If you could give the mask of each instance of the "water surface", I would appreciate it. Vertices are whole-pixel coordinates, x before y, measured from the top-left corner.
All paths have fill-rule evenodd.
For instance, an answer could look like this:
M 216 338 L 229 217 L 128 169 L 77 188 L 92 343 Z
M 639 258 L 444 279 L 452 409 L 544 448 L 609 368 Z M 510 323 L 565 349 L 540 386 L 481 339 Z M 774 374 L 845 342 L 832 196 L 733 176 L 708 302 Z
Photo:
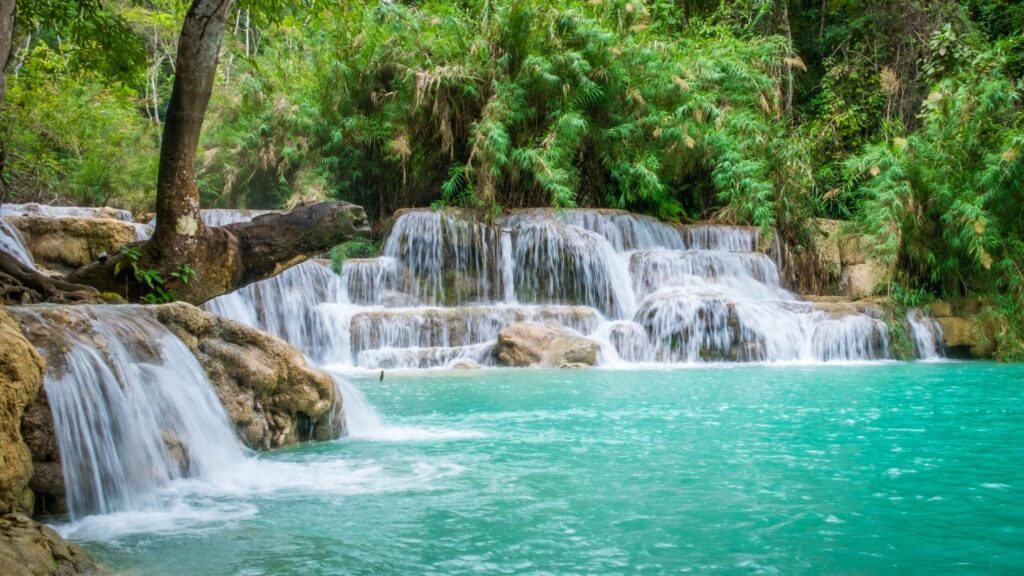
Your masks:
M 169 510 L 96 516 L 60 529 L 114 569 L 133 574 L 615 574 L 712 573 L 735 574 L 964 574 L 1021 573 L 1024 564 L 1024 367 L 977 363 L 885 364 L 824 366 L 736 366 L 654 371 L 508 371 L 430 372 L 355 380 L 382 415 L 385 426 L 365 426 L 350 439 L 272 453 L 212 482 L 178 482 L 165 494 Z

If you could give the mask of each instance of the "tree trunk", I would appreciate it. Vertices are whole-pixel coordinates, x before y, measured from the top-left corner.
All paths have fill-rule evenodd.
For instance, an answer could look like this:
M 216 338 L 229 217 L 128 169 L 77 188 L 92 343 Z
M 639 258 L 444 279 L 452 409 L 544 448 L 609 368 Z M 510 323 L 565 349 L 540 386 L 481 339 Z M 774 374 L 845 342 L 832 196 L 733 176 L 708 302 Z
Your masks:
M 298 263 L 351 239 L 370 236 L 370 229 L 363 208 L 344 202 L 325 202 L 302 207 L 287 213 L 263 215 L 248 222 L 213 228 L 203 226 L 204 232 L 188 265 L 196 271 L 196 277 L 187 283 L 169 276 L 173 270 L 161 270 L 167 283 L 163 287 L 173 292 L 176 299 L 198 304 L 266 278 L 271 277 Z M 119 276 L 114 274 L 115 266 L 125 256 L 117 255 L 104 262 L 97 262 L 69 274 L 68 281 L 96 287 L 102 292 L 115 293 L 129 300 L 138 301 L 152 289 L 133 279 L 131 270 L 125 264 Z M 145 270 L 152 266 L 141 258 L 137 265 Z
M 371 234 L 363 208 L 340 201 L 307 206 L 285 214 L 275 214 L 221 228 L 210 228 L 202 222 L 195 168 L 200 132 L 213 87 L 221 41 L 232 0 L 193 0 L 184 22 L 178 44 L 174 82 L 164 121 L 157 186 L 156 212 L 157 224 L 151 240 L 133 245 L 138 251 L 137 260 L 121 253 L 77 270 L 68 276 L 68 282 L 83 284 L 136 301 L 150 295 L 167 296 L 197 304 L 270 276 L 345 241 Z M 42 286 L 33 298 L 51 300 L 62 295 L 42 285 L 38 276 L 29 275 L 27 281 Z M 139 278 L 153 278 L 154 271 L 164 279 L 152 286 Z M 25 271 L 8 274 L 16 284 Z M 0 0 L 0 5 L 13 7 L 13 0 Z M 72 284 L 63 285 L 69 291 Z
M 199 212 L 199 193 L 195 173 L 196 155 L 201 129 L 215 78 L 218 56 L 228 12 L 233 0 L 194 0 L 185 18 L 178 45 L 176 74 L 165 118 L 158 174 L 156 212 L 157 224 L 148 255 L 154 262 L 177 268 L 195 257 L 207 231 Z
M 6 76 L 12 53 L 16 3 L 15 0 L 0 0 L 0 107 L 2 107 L 4 101 L 6 90 Z
M 13 37 L 16 7 L 16 0 L 0 0 L 0 110 L 2 110 L 6 93 L 6 78 L 9 64 L 12 58 Z M 0 207 L 6 201 L 7 191 L 5 176 L 5 169 L 6 151 L 0 134 Z

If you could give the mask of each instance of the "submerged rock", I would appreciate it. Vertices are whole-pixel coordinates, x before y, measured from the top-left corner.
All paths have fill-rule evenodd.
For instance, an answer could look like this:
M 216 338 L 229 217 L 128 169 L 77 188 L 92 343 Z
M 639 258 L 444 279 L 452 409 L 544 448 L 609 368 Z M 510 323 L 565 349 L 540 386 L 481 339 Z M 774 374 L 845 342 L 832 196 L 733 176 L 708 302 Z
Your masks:
M 97 566 L 84 550 L 74 544 L 65 541 L 52 529 L 20 514 L 8 514 L 0 519 L 0 574 L 7 576 L 69 576 L 94 574 L 98 572 Z
M 549 367 L 568 368 L 589 367 L 596 364 L 598 347 L 597 343 L 572 331 L 553 324 L 520 323 L 508 327 L 500 331 L 498 335 L 497 357 L 500 365 L 512 367 Z
M 474 360 L 468 359 L 464 359 L 456 362 L 450 367 L 454 370 L 473 370 L 483 368 L 480 364 Z

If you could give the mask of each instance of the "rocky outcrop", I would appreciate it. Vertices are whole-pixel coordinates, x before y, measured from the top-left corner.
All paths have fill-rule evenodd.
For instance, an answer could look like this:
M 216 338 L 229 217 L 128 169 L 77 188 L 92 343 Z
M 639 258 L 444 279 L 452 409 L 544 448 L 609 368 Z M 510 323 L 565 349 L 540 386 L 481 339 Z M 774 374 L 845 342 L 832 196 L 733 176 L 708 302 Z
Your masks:
M 939 301 L 931 304 L 929 310 L 931 316 L 937 320 L 942 328 L 943 338 L 947 353 L 950 357 L 973 358 L 984 359 L 991 358 L 994 352 L 994 339 L 991 333 L 991 327 L 985 325 L 978 316 L 981 305 L 977 301 L 955 303 Z
M 828 296 L 804 295 L 803 298 L 813 304 L 815 308 L 824 312 L 833 318 L 840 318 L 860 314 L 864 314 L 874 318 L 882 318 L 882 300 L 877 298 L 863 299 L 853 299 L 842 296 Z
M 781 262 L 780 276 L 784 286 L 798 293 L 831 296 L 841 296 L 856 300 L 870 297 L 877 293 L 877 289 L 886 279 L 889 269 L 870 254 L 870 245 L 864 236 L 850 231 L 843 221 L 818 219 L 809 239 L 809 245 L 796 246 L 783 240 L 780 247 L 776 243 L 779 237 L 773 237 L 766 244 L 766 251 Z
M 17 227 L 34 259 L 39 267 L 64 273 L 92 263 L 103 253 L 111 255 L 119 252 L 121 247 L 136 240 L 136 228 L 132 223 L 110 218 L 94 217 L 65 217 L 57 218 L 42 216 L 11 216 L 7 220 Z
M 36 350 L 22 334 L 18 322 L 0 309 L 0 513 L 15 512 L 32 512 L 34 504 L 33 494 L 28 485 L 33 474 L 32 455 L 22 435 L 21 426 L 22 418 L 28 408 L 35 402 L 43 383 L 44 364 Z
M 18 514 L 8 514 L 0 519 L 0 574 L 7 576 L 70 576 L 96 574 L 98 570 L 97 566 L 91 558 L 78 546 L 65 541 L 51 528 L 35 522 L 26 516 Z
M 839 254 L 842 270 L 839 287 L 840 294 L 854 298 L 863 298 L 876 294 L 877 287 L 886 279 L 888 271 L 884 264 L 871 256 L 867 240 L 863 236 L 854 234 L 847 234 L 839 237 Z
M 331 377 L 310 367 L 300 353 L 281 340 L 257 329 L 221 318 L 183 302 L 143 309 L 154 311 L 158 320 L 178 336 L 193 353 L 207 374 L 217 394 L 246 444 L 255 449 L 273 449 L 308 440 L 325 440 L 339 437 L 344 432 L 344 419 L 341 402 Z
M 512 367 L 546 367 L 565 368 L 588 367 L 596 364 L 598 347 L 596 342 L 555 324 L 520 323 L 507 327 L 498 333 L 497 357 L 500 365 Z

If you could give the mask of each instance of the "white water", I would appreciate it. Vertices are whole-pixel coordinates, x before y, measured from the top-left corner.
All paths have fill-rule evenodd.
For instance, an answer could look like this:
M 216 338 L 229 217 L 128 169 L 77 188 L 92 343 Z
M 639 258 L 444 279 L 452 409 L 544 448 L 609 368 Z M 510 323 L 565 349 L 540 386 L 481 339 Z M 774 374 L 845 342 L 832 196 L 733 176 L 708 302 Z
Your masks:
M 252 516 L 256 511 L 245 501 L 256 495 L 321 492 L 345 495 L 428 489 L 434 481 L 463 471 L 460 466 L 441 460 L 379 463 L 338 459 L 262 460 L 247 454 L 201 366 L 179 339 L 137 306 L 98 306 L 76 307 L 33 306 L 9 309 L 22 320 L 27 335 L 47 358 L 45 389 L 51 409 L 67 494 L 70 523 L 57 526 L 63 535 L 78 539 L 115 539 L 126 534 L 188 531 L 219 527 Z M 380 442 L 447 441 L 482 437 L 477 431 L 386 425 L 359 390 L 335 373 L 335 383 L 344 400 L 350 438 Z M 185 458 L 175 458 L 173 444 L 181 444 Z
M 345 261 L 338 286 L 328 275 L 312 272 L 317 263 L 303 264 L 310 270 L 292 272 L 207 304 L 209 309 L 280 335 L 318 362 L 371 370 L 444 367 L 466 358 L 487 366 L 495 363 L 493 351 L 499 330 L 516 322 L 552 322 L 595 339 L 600 346 L 599 362 L 606 366 L 635 363 L 698 363 L 710 361 L 810 362 L 888 359 L 888 330 L 880 318 L 853 311 L 830 312 L 803 301 L 780 285 L 777 261 L 759 251 L 760 233 L 754 228 L 705 225 L 675 227 L 650 218 L 613 210 L 517 211 L 493 223 L 469 221 L 449 212 L 412 210 L 398 216 L 379 258 Z M 288 296 L 261 297 L 262 287 Z
M 910 328 L 918 359 L 926 360 L 934 360 L 944 357 L 943 344 L 943 334 L 941 325 L 922 311 L 918 309 L 910 309 L 905 316 Z
M 239 465 L 244 457 L 231 423 L 196 359 L 180 340 L 149 316 L 130 306 L 104 306 L 100 307 L 11 309 L 27 324 L 30 339 L 35 334 L 44 334 L 35 344 L 42 347 L 49 358 L 45 389 L 52 412 L 72 520 L 91 514 L 161 508 L 160 489 L 172 481 L 186 477 L 209 478 Z M 67 323 L 53 318 L 68 315 L 89 329 L 66 331 L 67 351 L 47 350 L 46 332 L 67 330 Z M 186 452 L 184 462 L 174 458 L 167 439 L 177 439 Z
M 9 254 L 24 265 L 34 269 L 35 265 L 33 257 L 25 245 L 20 233 L 15 227 L 0 216 L 0 250 Z

